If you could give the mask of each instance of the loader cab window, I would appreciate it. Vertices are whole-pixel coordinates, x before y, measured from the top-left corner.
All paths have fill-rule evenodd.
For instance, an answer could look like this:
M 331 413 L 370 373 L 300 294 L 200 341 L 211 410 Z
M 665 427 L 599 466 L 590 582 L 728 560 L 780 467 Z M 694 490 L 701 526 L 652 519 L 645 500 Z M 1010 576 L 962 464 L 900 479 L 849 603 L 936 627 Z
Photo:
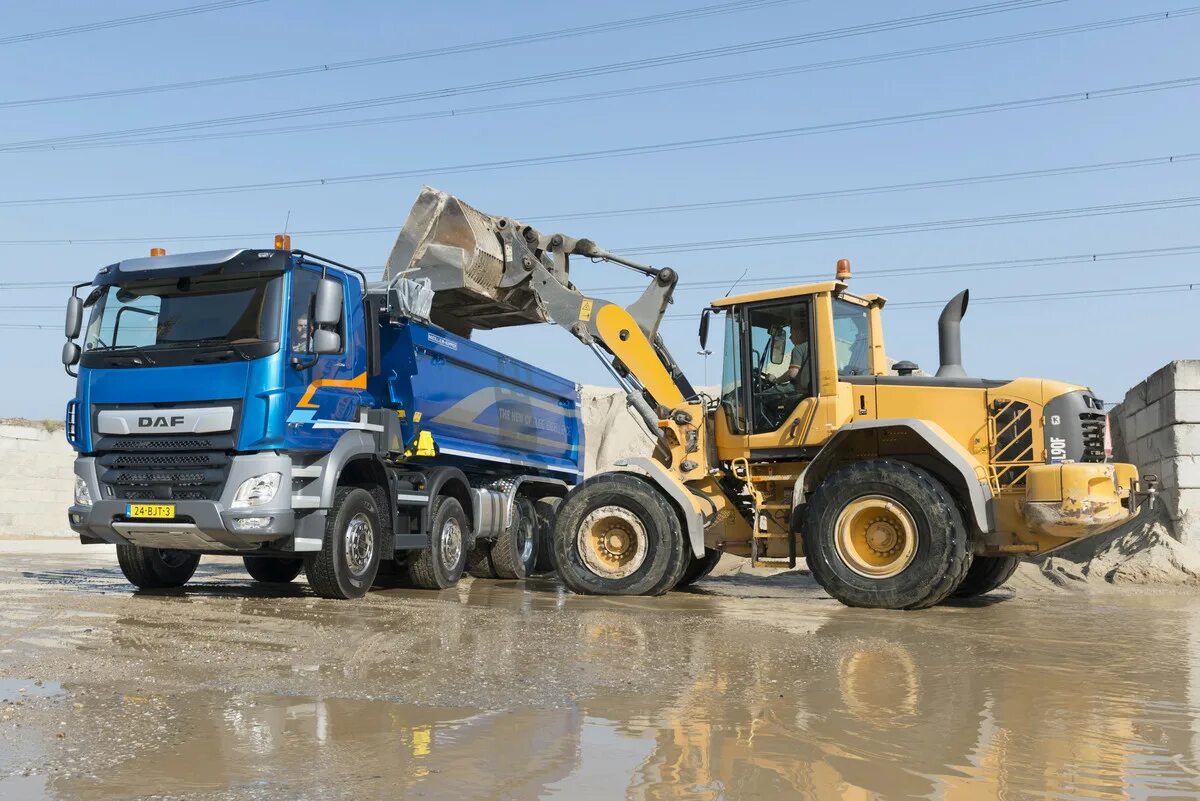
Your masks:
M 811 342 L 810 308 L 809 299 L 805 298 L 751 308 L 748 315 L 747 352 L 750 393 L 750 433 L 762 433 L 779 429 L 803 399 L 813 395 L 815 370 Z
M 840 376 L 858 376 L 870 374 L 869 359 L 870 334 L 868 320 L 868 307 L 835 298 L 833 302 L 833 323 L 837 369 Z

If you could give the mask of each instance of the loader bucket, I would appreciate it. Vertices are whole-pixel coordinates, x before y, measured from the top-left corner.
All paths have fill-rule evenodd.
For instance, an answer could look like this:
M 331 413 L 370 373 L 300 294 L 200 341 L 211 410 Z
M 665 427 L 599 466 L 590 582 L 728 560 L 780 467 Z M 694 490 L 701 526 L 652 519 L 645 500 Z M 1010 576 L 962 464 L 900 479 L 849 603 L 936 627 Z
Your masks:
M 474 330 L 546 322 L 550 319 L 541 308 L 532 292 L 520 286 L 500 287 L 504 271 L 504 245 L 499 233 L 499 219 L 481 212 L 449 194 L 426 186 L 421 191 L 402 228 L 386 264 L 384 278 L 389 281 L 401 274 L 408 278 L 428 278 L 434 291 L 431 318 L 433 322 L 457 334 L 468 336 Z

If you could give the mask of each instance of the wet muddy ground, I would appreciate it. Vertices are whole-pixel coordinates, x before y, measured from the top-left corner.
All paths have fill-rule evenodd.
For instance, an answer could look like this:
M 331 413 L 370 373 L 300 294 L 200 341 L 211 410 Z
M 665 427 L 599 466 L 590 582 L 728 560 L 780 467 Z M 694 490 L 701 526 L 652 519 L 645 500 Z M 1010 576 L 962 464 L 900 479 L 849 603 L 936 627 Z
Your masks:
M 0 799 L 455 799 L 1200 798 L 1200 596 L 1135 593 L 1092 595 L 999 592 L 979 602 L 908 614 L 845 609 L 824 596 L 806 575 L 725 577 L 658 599 L 585 598 L 564 594 L 553 582 L 475 582 L 441 593 L 385 588 L 359 602 L 341 603 L 312 598 L 301 582 L 283 591 L 255 587 L 235 561 L 206 559 L 187 591 L 156 595 L 130 593 L 108 549 L 76 553 L 0 553 Z

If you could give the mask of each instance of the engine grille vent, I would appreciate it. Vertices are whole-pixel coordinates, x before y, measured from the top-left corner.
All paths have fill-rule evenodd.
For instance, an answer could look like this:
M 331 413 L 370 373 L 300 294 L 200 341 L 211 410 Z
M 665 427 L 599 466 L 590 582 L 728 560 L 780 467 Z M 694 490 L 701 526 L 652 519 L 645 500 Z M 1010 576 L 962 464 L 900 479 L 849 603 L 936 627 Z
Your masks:
M 1022 401 L 997 399 L 990 406 L 992 429 L 992 473 L 994 482 L 999 489 L 1024 487 L 1026 473 L 1033 460 L 1033 418 L 1030 406 Z

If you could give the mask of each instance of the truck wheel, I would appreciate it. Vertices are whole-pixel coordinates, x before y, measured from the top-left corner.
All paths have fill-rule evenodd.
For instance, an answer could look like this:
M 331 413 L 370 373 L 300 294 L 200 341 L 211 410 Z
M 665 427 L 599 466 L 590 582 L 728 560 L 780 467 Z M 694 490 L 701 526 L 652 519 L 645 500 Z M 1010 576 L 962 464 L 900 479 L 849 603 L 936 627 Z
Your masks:
M 304 558 L 287 558 L 252 556 L 244 556 L 243 560 L 245 569 L 255 581 L 266 583 L 288 583 L 294 580 L 304 568 Z
M 349 599 L 364 596 L 372 585 L 377 574 L 381 555 L 381 528 L 378 511 L 372 494 L 365 489 L 354 487 L 341 487 L 336 491 L 333 504 L 328 513 L 321 551 L 305 558 L 305 570 L 308 583 L 320 597 L 335 599 Z
M 654 486 L 634 476 L 623 474 L 601 474 L 585 481 L 570 492 L 558 508 L 554 542 L 557 569 L 564 584 L 576 593 L 607 595 L 657 595 L 667 592 L 677 584 L 690 558 L 685 546 L 681 523 L 675 510 Z
M 705 548 L 704 556 L 697 558 L 689 552 L 690 561 L 676 587 L 683 587 L 688 586 L 708 576 L 716 566 L 722 555 L 721 551 L 710 548 Z
M 430 546 L 414 554 L 409 564 L 410 579 L 416 587 L 428 589 L 445 589 L 455 585 L 463 573 L 467 558 L 466 545 L 470 537 L 470 528 L 468 519 L 459 501 L 451 496 L 440 496 L 435 502 L 431 512 Z
M 129 582 L 140 589 L 157 589 L 174 588 L 182 586 L 193 576 L 201 555 L 185 551 L 149 548 L 131 545 L 117 545 L 118 564 Z
M 554 558 L 554 526 L 558 508 L 563 498 L 558 497 L 544 497 L 534 501 L 535 512 L 537 516 L 538 538 L 537 558 L 534 573 L 553 573 L 556 569 Z
M 538 529 L 536 513 L 532 502 L 527 497 L 516 497 L 514 501 L 509 525 L 500 533 L 491 549 L 492 563 L 498 577 L 504 579 L 522 579 L 533 574 L 538 554 Z
M 953 593 L 953 597 L 972 597 L 985 594 L 1002 586 L 1014 573 L 1020 562 L 1020 558 L 1016 556 L 1003 556 L 999 557 L 975 556 L 965 577 Z
M 935 605 L 949 595 L 961 582 L 972 563 L 969 536 L 956 504 L 945 486 L 927 472 L 908 463 L 890 459 L 874 459 L 846 465 L 827 476 L 809 500 L 803 535 L 805 554 L 814 577 L 829 594 L 848 606 L 896 609 L 918 609 Z

